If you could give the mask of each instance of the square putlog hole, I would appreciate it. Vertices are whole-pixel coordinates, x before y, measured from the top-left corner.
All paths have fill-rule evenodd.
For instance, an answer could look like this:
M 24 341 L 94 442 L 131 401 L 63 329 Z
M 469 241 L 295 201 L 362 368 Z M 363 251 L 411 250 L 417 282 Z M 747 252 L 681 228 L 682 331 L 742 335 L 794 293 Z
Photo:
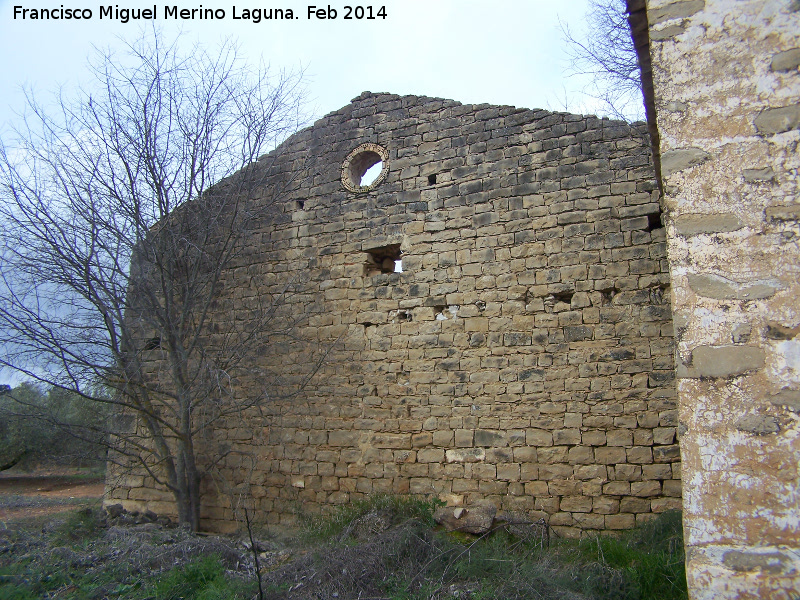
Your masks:
M 368 272 L 376 272 L 387 273 L 402 272 L 402 264 L 400 244 L 394 244 L 383 246 L 366 250 L 368 257 Z

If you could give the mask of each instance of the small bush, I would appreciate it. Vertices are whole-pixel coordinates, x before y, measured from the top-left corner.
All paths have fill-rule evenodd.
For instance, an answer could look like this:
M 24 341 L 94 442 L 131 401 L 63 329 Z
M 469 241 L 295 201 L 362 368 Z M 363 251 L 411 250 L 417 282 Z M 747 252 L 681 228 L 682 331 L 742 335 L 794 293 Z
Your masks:
M 187 597 L 195 597 L 201 592 L 224 577 L 224 569 L 216 554 L 199 559 L 182 567 L 172 569 L 159 581 L 155 588 L 155 595 L 158 600 L 180 600 Z
M 585 538 L 577 542 L 562 543 L 556 551 L 565 562 L 571 562 L 574 569 L 580 573 L 580 578 L 572 576 L 581 583 L 579 591 L 597 599 L 632 600 L 680 600 L 688 597 L 685 572 L 681 512 L 671 511 L 663 514 L 649 523 L 618 536 L 606 535 Z
M 179 600 L 190 598 L 197 600 L 230 600 L 238 598 L 250 598 L 252 594 L 252 585 L 228 580 L 225 575 L 225 569 L 219 556 L 212 554 L 171 570 L 159 580 L 154 589 L 154 596 L 156 600 Z
M 19 585 L 11 583 L 5 584 L 3 575 L 0 575 L 0 600 L 36 600 L 40 597 L 33 593 L 27 585 Z
M 57 543 L 70 544 L 81 543 L 98 537 L 104 528 L 99 509 L 94 509 L 90 507 L 86 507 L 70 513 L 64 522 L 56 528 L 53 537 L 53 541 Z
M 323 541 L 341 538 L 356 520 L 371 514 L 378 516 L 390 527 L 411 519 L 418 519 L 422 524 L 432 527 L 436 524 L 432 516 L 439 506 L 444 506 L 443 502 L 436 498 L 429 498 L 376 494 L 336 508 L 332 513 L 302 519 L 302 537 L 308 541 Z

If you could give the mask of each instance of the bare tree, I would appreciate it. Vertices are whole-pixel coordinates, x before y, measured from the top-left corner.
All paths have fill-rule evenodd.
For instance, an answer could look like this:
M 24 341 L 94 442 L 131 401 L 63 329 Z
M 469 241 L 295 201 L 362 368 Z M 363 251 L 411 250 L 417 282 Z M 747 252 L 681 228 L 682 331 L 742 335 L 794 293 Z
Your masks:
M 96 422 L 90 428 L 104 430 L 113 424 L 113 458 L 144 471 L 174 494 L 180 522 L 199 528 L 201 478 L 225 455 L 221 446 L 210 449 L 203 433 L 219 420 L 255 408 L 271 397 L 267 385 L 247 396 L 231 382 L 252 366 L 251 356 L 277 335 L 290 332 L 293 323 L 275 317 L 283 294 L 264 295 L 237 315 L 235 306 L 217 307 L 225 276 L 252 241 L 253 232 L 271 218 L 282 190 L 266 151 L 299 127 L 303 99 L 300 73 L 270 74 L 267 68 L 252 69 L 243 63 L 234 44 L 225 43 L 213 53 L 198 45 L 183 53 L 177 41 L 168 44 L 156 31 L 127 46 L 122 57 L 100 52 L 91 64 L 97 85 L 70 98 L 60 94 L 55 110 L 28 97 L 28 114 L 14 141 L 0 145 L 0 218 L 4 232 L 0 265 L 0 366 L 90 400 L 115 406 L 113 423 Z M 270 190 L 262 189 L 269 176 Z
M 626 0 L 590 0 L 586 17 L 588 36 L 584 39 L 577 37 L 566 24 L 562 24 L 562 31 L 571 62 L 570 69 L 572 73 L 592 76 L 592 80 L 585 92 L 590 96 L 600 100 L 613 117 L 628 120 L 641 120 L 644 116 L 644 106 L 640 68 L 628 20 Z

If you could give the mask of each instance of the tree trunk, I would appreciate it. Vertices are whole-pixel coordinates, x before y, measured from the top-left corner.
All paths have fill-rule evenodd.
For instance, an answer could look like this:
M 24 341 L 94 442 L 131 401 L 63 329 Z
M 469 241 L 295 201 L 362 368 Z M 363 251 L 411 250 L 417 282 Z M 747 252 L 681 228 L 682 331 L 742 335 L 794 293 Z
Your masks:
M 177 505 L 179 525 L 188 525 L 191 531 L 195 532 L 199 531 L 200 523 L 200 493 L 199 478 L 195 475 L 191 477 L 187 471 L 179 489 L 173 491 Z
M 199 531 L 200 523 L 200 506 L 201 502 L 200 487 L 200 477 L 198 473 L 192 446 L 190 445 L 185 461 L 186 467 L 187 503 L 187 510 L 188 522 L 192 531 Z
M 178 443 L 177 453 L 176 484 L 173 489 L 178 511 L 178 517 L 180 525 L 188 525 L 191 531 L 199 531 L 200 523 L 200 506 L 201 502 L 200 491 L 200 480 L 193 451 L 193 446 L 190 441 L 182 441 Z

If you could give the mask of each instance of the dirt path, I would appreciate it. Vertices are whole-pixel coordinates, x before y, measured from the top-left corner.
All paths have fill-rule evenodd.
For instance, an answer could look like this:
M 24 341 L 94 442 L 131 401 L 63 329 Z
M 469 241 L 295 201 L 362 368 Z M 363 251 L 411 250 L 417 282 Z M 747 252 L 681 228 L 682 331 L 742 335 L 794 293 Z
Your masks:
M 104 482 L 100 479 L 85 479 L 63 474 L 46 473 L 42 474 L 14 474 L 0 473 L 0 521 L 7 522 L 25 518 L 44 516 L 69 510 L 88 501 L 102 498 L 104 491 Z

